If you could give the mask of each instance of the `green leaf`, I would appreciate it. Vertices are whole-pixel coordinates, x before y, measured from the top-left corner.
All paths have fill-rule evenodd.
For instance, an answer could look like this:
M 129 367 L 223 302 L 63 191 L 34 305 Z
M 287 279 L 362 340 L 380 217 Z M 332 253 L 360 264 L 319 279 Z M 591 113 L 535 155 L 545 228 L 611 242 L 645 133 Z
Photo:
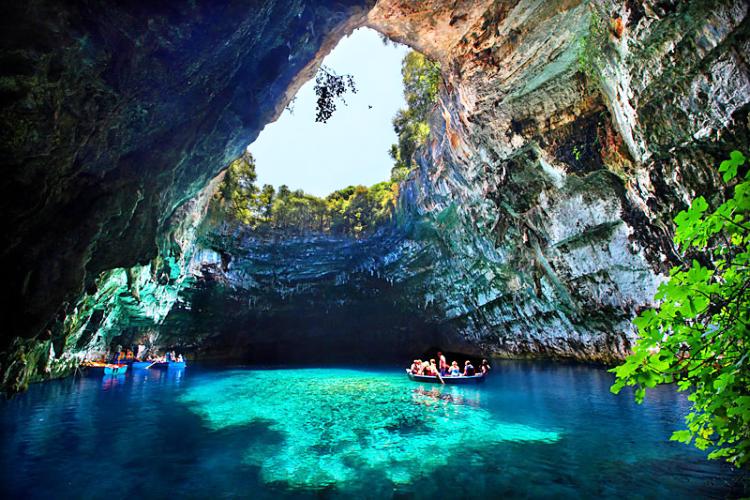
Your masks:
M 750 226 L 745 225 L 750 217 L 750 175 L 735 186 L 732 198 L 726 200 L 712 211 L 703 197 L 698 197 L 675 217 L 675 244 L 683 251 L 689 250 L 690 264 L 671 268 L 668 280 L 660 285 L 655 296 L 658 307 L 641 312 L 633 321 L 639 332 L 639 339 L 623 364 L 613 370 L 616 378 L 611 390 L 617 394 L 624 386 L 635 386 L 634 399 L 639 403 L 643 401 L 647 389 L 660 384 L 676 382 L 678 390 L 689 391 L 688 399 L 692 405 L 691 412 L 685 419 L 688 429 L 675 432 L 672 439 L 704 449 L 713 446 L 711 457 L 721 457 L 738 467 L 750 463 L 750 402 L 748 372 L 750 336 L 747 326 L 750 322 L 750 235 Z M 737 151 L 718 168 L 727 180 L 735 178 L 739 167 L 746 162 L 746 157 Z
M 693 438 L 692 433 L 688 430 L 681 430 L 677 431 L 674 431 L 669 440 L 681 442 L 685 444 L 690 444 Z
M 732 161 L 739 165 L 744 165 L 746 158 L 740 151 L 735 150 L 730 153 L 730 157 L 731 161 Z

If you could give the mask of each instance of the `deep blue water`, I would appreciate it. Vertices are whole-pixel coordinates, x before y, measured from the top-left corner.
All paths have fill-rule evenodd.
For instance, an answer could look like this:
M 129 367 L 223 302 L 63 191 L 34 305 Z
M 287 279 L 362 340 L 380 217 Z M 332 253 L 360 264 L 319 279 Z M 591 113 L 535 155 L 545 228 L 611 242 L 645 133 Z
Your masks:
M 399 368 L 358 370 L 325 368 L 296 370 L 216 369 L 193 367 L 177 372 L 137 371 L 118 378 L 85 377 L 34 385 L 28 392 L 0 404 L 0 498 L 100 498 L 106 496 L 218 498 L 340 497 L 384 498 L 397 497 L 464 498 L 468 497 L 627 498 L 726 497 L 738 478 L 726 464 L 705 460 L 705 453 L 667 439 L 688 410 L 686 398 L 667 386 L 650 392 L 644 405 L 635 405 L 629 395 L 613 396 L 609 391 L 613 376 L 602 369 L 577 365 L 510 361 L 497 363 L 492 377 L 483 386 L 469 387 L 423 385 L 408 381 Z

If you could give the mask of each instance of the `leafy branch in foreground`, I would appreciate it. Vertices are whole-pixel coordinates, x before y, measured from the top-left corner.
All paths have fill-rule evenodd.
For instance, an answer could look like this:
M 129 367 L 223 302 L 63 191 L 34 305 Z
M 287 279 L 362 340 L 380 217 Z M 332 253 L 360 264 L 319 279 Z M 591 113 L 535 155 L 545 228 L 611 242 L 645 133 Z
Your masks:
M 674 240 L 681 252 L 693 258 L 691 263 L 675 267 L 670 271 L 669 280 L 660 286 L 655 298 L 661 302 L 657 308 L 646 310 L 633 321 L 641 333 L 632 353 L 622 365 L 612 369 L 617 378 L 611 392 L 617 393 L 626 386 L 635 386 L 635 400 L 642 403 L 647 388 L 652 388 L 659 384 L 676 383 L 680 391 L 690 391 L 691 411 L 685 418 L 687 428 L 673 433 L 672 440 L 694 445 L 701 450 L 712 448 L 709 458 L 723 458 L 738 467 L 748 466 L 750 456 L 750 292 L 750 172 L 738 179 L 738 171 L 745 163 L 746 157 L 737 150 L 719 168 L 725 182 L 736 182 L 733 196 L 712 212 L 703 196 L 696 198 L 688 209 L 679 213 L 675 219 L 676 229 Z
M 325 123 L 330 118 L 337 107 L 336 102 L 339 98 L 345 104 L 344 96 L 347 92 L 358 93 L 352 75 L 339 75 L 329 68 L 325 66 L 321 66 L 316 76 L 314 88 L 317 99 L 316 117 L 315 121 Z

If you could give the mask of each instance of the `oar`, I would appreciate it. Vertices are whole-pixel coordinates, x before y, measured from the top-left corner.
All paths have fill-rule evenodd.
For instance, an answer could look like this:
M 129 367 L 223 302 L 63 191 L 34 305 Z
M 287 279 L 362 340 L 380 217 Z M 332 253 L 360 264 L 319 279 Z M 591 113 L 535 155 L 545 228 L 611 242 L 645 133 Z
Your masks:
M 440 380 L 441 384 L 443 384 L 444 385 L 445 383 L 439 371 L 437 371 L 436 374 L 437 378 Z
M 149 369 L 159 361 L 156 361 L 152 362 L 148 367 L 147 365 L 146 369 Z

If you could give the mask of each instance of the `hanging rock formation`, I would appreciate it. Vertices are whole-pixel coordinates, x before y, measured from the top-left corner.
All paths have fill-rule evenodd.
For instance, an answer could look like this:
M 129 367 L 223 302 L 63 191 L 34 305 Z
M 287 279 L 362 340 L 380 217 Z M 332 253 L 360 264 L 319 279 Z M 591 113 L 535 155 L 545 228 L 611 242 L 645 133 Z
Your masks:
M 179 7 L 93 6 L 84 1 L 64 7 L 42 1 L 2 7 L 2 132 L 0 151 L 8 172 L 2 183 L 4 224 L 2 263 L 9 272 L 2 368 L 4 386 L 22 387 L 26 381 L 57 372 L 53 360 L 101 341 L 101 323 L 114 310 L 105 284 L 114 272 L 138 309 L 148 291 L 170 307 L 148 316 L 155 335 L 177 335 L 185 321 L 176 321 L 170 334 L 162 320 L 181 292 L 187 298 L 208 282 L 211 269 L 186 276 L 209 262 L 209 244 L 188 255 L 175 249 L 175 229 L 191 218 L 179 210 L 279 112 L 343 33 L 365 24 L 440 61 L 445 81 L 418 168 L 401 187 L 396 235 L 384 230 L 363 248 L 378 254 L 365 272 L 359 252 L 345 282 L 314 281 L 299 297 L 314 297 L 313 306 L 326 303 L 316 289 L 369 301 L 353 291 L 370 285 L 366 273 L 378 275 L 388 300 L 403 311 L 416 310 L 432 341 L 456 351 L 511 356 L 546 355 L 612 362 L 626 354 L 635 336 L 629 319 L 649 302 L 664 273 L 678 258 L 671 246 L 672 217 L 696 195 L 720 196 L 715 166 L 733 149 L 747 149 L 750 105 L 748 4 L 744 1 L 482 1 L 412 0 L 285 2 L 265 1 Z M 247 238 L 247 247 L 224 246 L 238 258 L 210 277 L 215 283 L 232 277 L 233 266 L 263 276 L 259 255 L 273 250 Z M 248 282 L 235 283 L 231 297 L 252 297 L 271 305 L 282 292 L 267 282 L 255 288 Z M 348 272 L 339 257 L 354 242 L 319 242 L 328 271 Z M 297 276 L 286 261 L 279 266 L 290 283 L 310 272 L 301 267 Z M 395 335 L 408 335 L 413 323 L 396 321 Z M 164 261 L 175 271 L 162 284 Z M 111 304 L 81 314 L 85 304 Z M 175 288 L 170 295 L 155 291 L 166 284 Z M 251 313 L 260 322 L 263 308 Z M 201 213 L 195 202 L 188 213 Z M 208 325 L 195 338 L 213 331 Z

